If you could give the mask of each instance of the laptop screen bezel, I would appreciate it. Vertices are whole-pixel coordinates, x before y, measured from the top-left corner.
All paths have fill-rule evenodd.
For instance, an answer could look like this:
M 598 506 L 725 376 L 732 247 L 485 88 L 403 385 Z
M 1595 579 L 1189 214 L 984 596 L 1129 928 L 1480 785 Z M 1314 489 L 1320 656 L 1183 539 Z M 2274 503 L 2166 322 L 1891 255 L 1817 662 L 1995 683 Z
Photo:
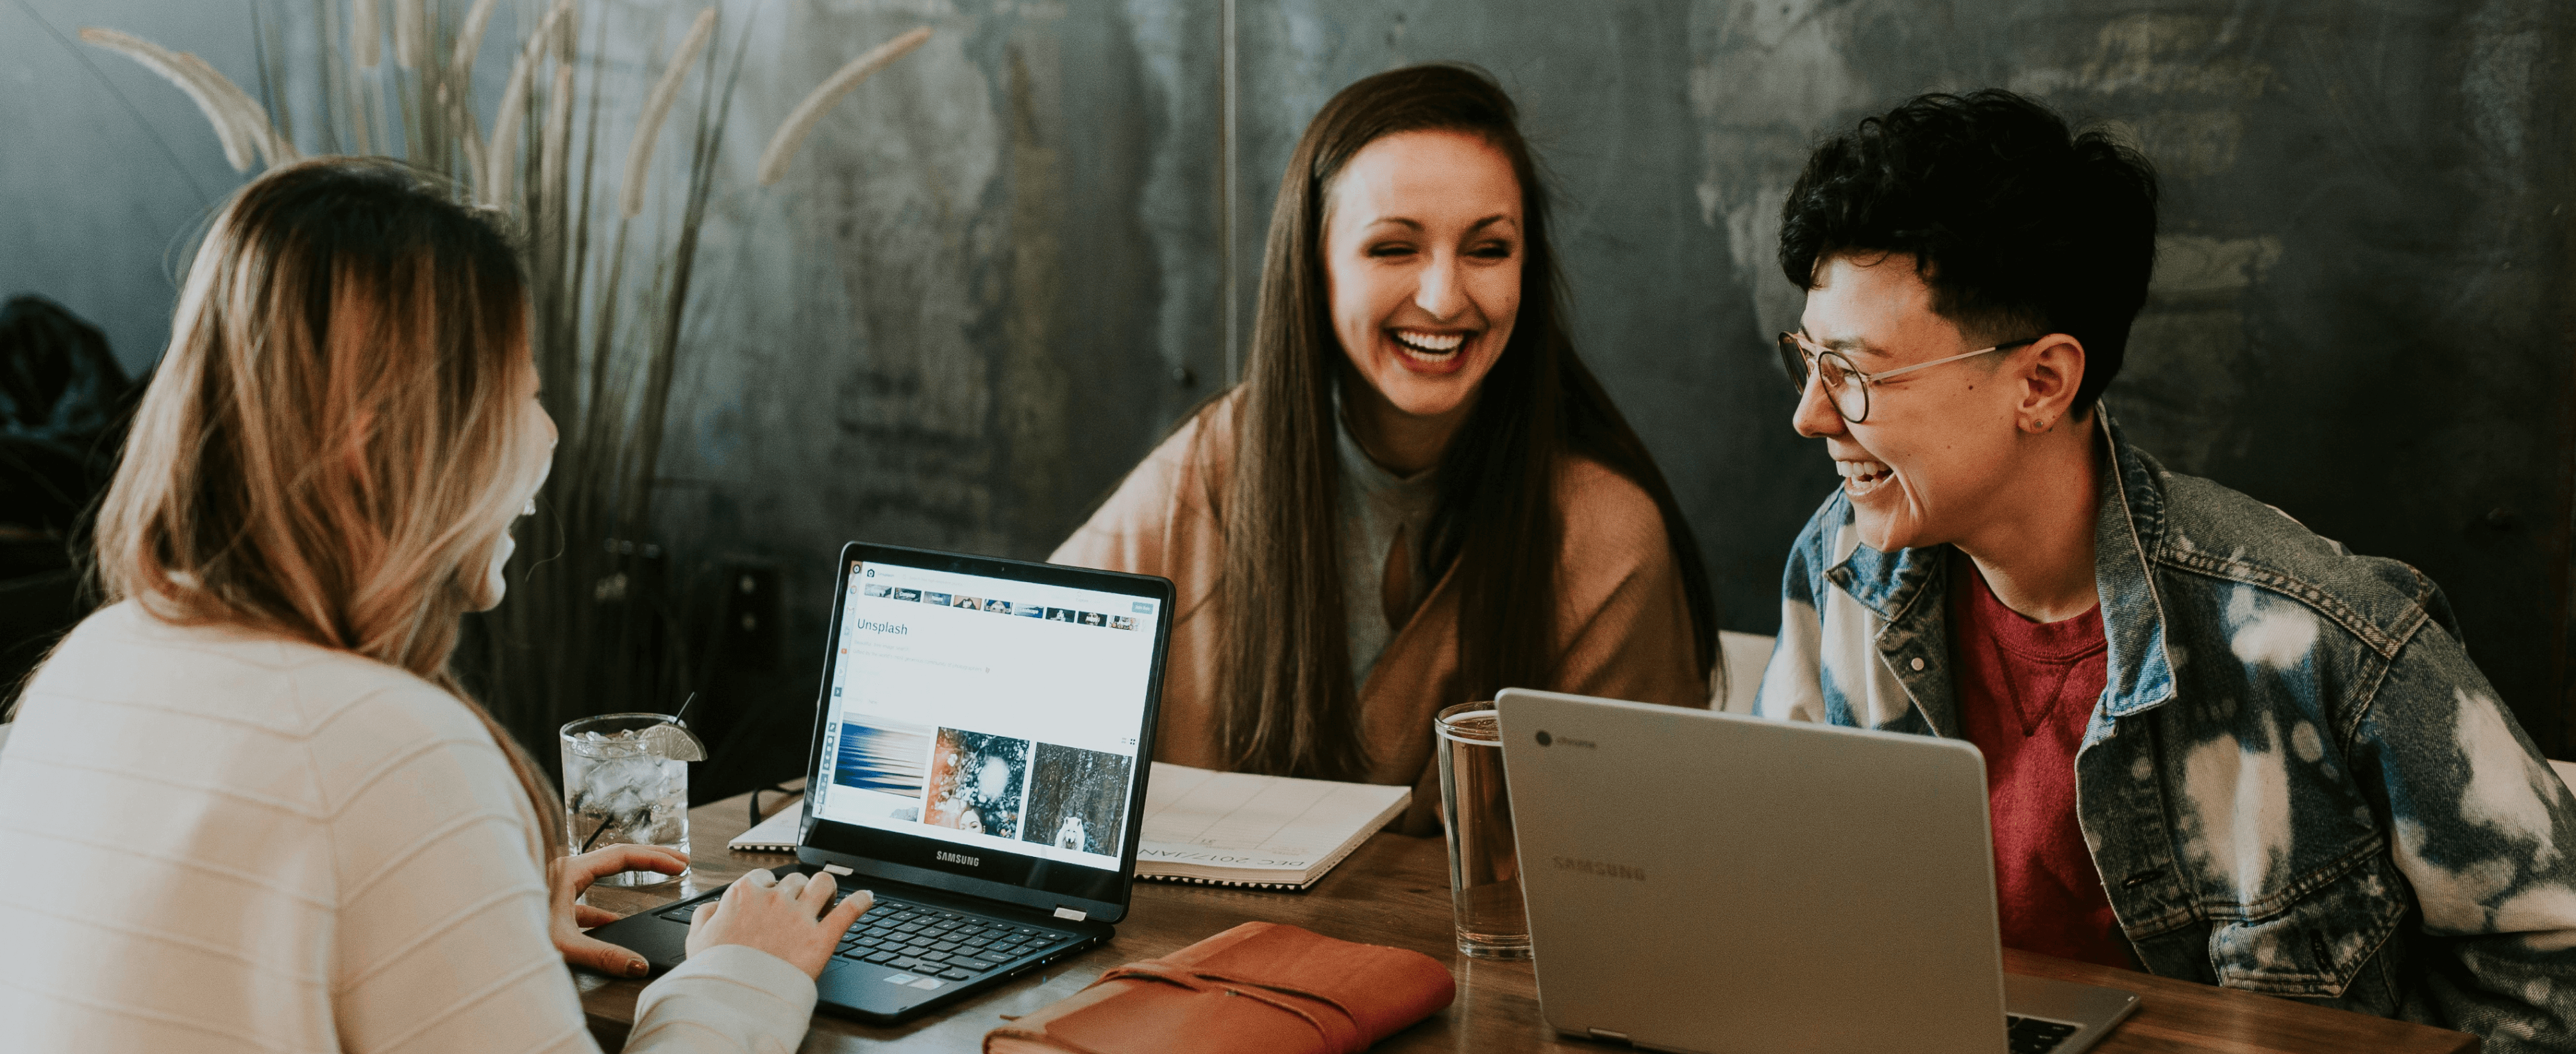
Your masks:
M 1174 590 L 1171 581 L 1158 577 L 852 541 L 844 546 L 836 565 L 832 607 L 809 745 L 804 827 L 800 836 L 800 857 L 811 863 L 838 863 L 864 875 L 1014 903 L 1046 911 L 1069 907 L 1096 921 L 1115 923 L 1124 917 L 1131 898 L 1169 641 Z M 995 851 L 965 852 L 954 842 L 825 819 L 821 814 L 823 794 L 830 781 L 822 749 L 830 713 L 832 675 L 853 571 L 869 563 L 1119 594 L 1154 602 L 1154 644 L 1136 748 L 1136 764 L 1115 872 L 1031 855 Z M 957 856 L 976 861 L 972 866 L 954 861 Z

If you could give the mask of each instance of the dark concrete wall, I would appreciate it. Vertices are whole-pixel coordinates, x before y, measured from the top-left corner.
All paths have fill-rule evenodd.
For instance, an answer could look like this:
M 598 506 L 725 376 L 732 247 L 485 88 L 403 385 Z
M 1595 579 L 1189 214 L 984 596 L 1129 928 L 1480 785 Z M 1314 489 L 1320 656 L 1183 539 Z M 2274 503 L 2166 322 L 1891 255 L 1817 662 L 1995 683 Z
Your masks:
M 1814 137 L 1921 90 L 2003 85 L 2128 129 L 2162 167 L 2169 206 L 2155 293 L 2109 403 L 2130 434 L 2172 466 L 2247 491 L 2360 550 L 2414 562 L 2446 586 L 2475 654 L 2538 740 L 2564 754 L 2571 495 L 2570 322 L 2571 12 L 2551 2 L 2010 2 L 1240 2 L 1230 86 L 1220 0 L 726 0 L 729 21 L 760 8 L 728 180 L 719 194 L 666 475 L 664 531 L 686 569 L 725 560 L 774 561 L 787 575 L 788 650 L 775 672 L 737 678 L 737 706 L 802 721 L 832 550 L 853 537 L 1042 557 L 1173 420 L 1227 377 L 1226 288 L 1247 329 L 1264 227 L 1285 157 L 1309 115 L 1349 80 L 1405 62 L 1460 58 L 1492 69 L 1515 94 L 1554 178 L 1580 346 L 1658 455 L 1713 559 L 1730 629 L 1770 632 L 1782 551 L 1833 482 L 1822 453 L 1787 428 L 1792 398 L 1770 358 L 1767 334 L 1794 325 L 1800 298 L 1772 264 L 1778 205 Z M 0 8 L 1 136 L 71 144 L 93 126 L 126 139 L 51 147 L 114 155 L 42 166 L 0 149 L 1 287 L 52 292 L 106 324 L 129 364 L 147 357 L 170 305 L 159 252 L 198 208 L 168 162 L 109 127 L 122 117 L 18 8 Z M 759 142 L 807 88 L 856 51 L 921 23 L 939 36 L 836 109 L 779 187 L 747 187 Z M 188 4 L 31 2 L 60 26 L 114 23 L 198 52 L 246 82 L 249 50 Z M 100 56 L 216 195 L 228 188 L 213 143 L 177 95 Z M 1223 167 L 1230 96 L 1236 164 Z
M 2538 740 L 2567 751 L 2566 618 L 2571 495 L 2569 159 L 2576 156 L 2567 55 L 2576 26 L 2566 5 L 2526 2 L 2203 3 L 1953 2 L 1458 3 L 1309 0 L 1241 6 L 1242 165 L 1235 262 L 1254 275 L 1271 189 L 1306 119 L 1342 84 L 1408 61 L 1466 59 L 1495 72 L 1521 103 L 1565 205 L 1561 239 L 1579 310 L 1578 343 L 1659 457 L 1713 558 L 1729 628 L 1768 633 L 1777 623 L 1777 578 L 1787 540 L 1834 484 L 1822 452 L 1787 427 L 1792 403 L 1765 338 L 1794 325 L 1802 299 L 1774 264 L 1779 207 L 1814 138 L 1920 91 L 2010 86 L 2078 118 L 2118 122 L 2159 164 L 2167 201 L 2155 288 L 2108 403 L 2130 436 L 2178 471 L 2210 477 L 2274 505 L 2357 550 L 2410 561 L 2446 587 L 2475 656 Z
M 820 127 L 786 178 L 766 192 L 735 194 L 711 234 L 726 264 L 696 328 L 704 333 L 679 392 L 682 439 L 668 460 L 663 519 L 675 552 L 704 562 L 771 562 L 785 572 L 786 659 L 775 671 L 717 674 L 717 699 L 742 713 L 744 736 L 791 744 L 783 759 L 737 761 L 790 774 L 803 758 L 837 547 L 854 538 L 1042 559 L 1174 421 L 1219 384 L 1226 368 L 1219 311 L 1216 10 L 1206 4 L 802 3 L 770 7 L 778 59 L 749 75 L 748 136 L 733 145 L 743 166 L 796 99 L 861 49 L 927 22 L 938 32 L 926 46 L 855 91 Z

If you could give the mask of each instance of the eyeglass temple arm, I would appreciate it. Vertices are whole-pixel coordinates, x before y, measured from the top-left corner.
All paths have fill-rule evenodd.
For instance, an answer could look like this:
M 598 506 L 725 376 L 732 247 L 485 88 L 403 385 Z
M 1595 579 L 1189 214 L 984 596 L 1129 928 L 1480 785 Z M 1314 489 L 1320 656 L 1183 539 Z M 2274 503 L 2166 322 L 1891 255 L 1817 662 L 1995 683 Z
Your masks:
M 2009 348 L 2035 343 L 2034 338 L 1999 345 L 1864 376 L 1872 383 L 1910 372 L 1965 359 Z

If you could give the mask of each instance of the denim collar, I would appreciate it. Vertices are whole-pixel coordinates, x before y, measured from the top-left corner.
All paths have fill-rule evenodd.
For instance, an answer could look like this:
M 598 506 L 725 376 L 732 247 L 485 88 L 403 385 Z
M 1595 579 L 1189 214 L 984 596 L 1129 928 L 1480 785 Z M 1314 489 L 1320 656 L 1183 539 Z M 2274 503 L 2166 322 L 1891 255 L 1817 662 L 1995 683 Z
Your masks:
M 2167 652 L 2166 619 L 2148 558 L 2163 542 L 2165 500 L 2158 465 L 2127 441 L 2105 407 L 2095 410 L 2112 470 L 2102 476 L 2095 539 L 2097 584 L 2108 643 L 2103 711 L 2113 718 L 2140 713 L 2165 703 L 2173 695 L 2173 676 Z M 1885 553 L 1858 544 L 1847 557 L 1826 572 L 1827 579 L 1888 623 L 1890 631 L 1911 630 L 1940 617 L 1939 594 L 1947 582 L 1942 570 L 1953 547 L 1947 545 Z

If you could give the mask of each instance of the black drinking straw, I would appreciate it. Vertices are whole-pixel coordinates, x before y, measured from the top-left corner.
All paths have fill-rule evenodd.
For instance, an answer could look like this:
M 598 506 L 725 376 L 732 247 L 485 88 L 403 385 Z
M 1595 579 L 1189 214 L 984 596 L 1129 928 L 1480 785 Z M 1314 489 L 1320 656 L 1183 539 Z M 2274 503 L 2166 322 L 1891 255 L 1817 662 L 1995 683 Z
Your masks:
M 588 852 L 609 824 L 606 818 L 603 818 L 592 834 L 577 851 L 575 855 Z M 578 815 L 580 801 L 586 798 L 586 793 L 577 796 L 570 810 L 574 815 Z
M 609 825 L 608 820 L 604 819 L 575 854 L 588 852 Z M 684 726 L 680 720 L 686 709 L 694 700 L 695 691 L 684 699 L 682 706 L 672 714 L 672 723 Z M 578 796 L 570 811 L 578 814 L 579 800 Z

